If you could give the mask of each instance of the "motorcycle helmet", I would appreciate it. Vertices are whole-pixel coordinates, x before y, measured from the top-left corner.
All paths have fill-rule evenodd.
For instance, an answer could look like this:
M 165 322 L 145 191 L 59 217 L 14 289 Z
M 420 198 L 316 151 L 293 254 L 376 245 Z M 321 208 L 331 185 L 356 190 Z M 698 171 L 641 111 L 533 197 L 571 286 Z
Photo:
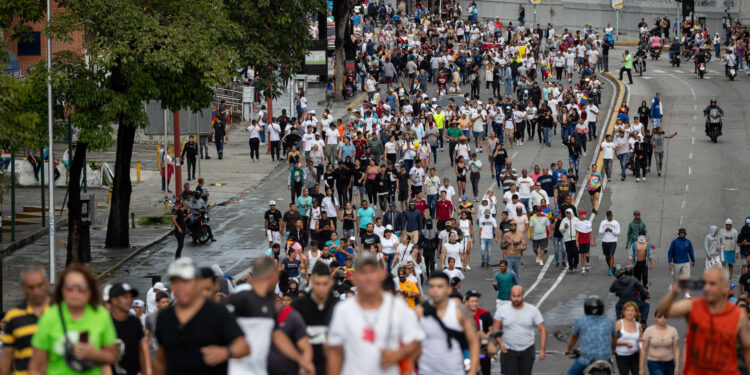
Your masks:
M 596 294 L 591 296 L 587 297 L 584 303 L 584 309 L 585 315 L 603 315 L 604 309 L 604 304 L 602 300 Z
M 626 269 L 620 264 L 616 264 L 613 268 L 613 274 L 617 279 L 626 273 Z
M 715 104 L 717 103 L 717 99 L 714 97 L 712 98 L 711 98 L 710 102 L 711 104 Z

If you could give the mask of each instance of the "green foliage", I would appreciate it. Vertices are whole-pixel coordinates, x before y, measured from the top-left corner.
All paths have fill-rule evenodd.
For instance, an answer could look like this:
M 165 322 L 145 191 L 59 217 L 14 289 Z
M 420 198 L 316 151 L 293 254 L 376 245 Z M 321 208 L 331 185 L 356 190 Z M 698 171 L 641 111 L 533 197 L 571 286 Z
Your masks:
M 0 65 L 0 149 L 7 150 L 17 150 L 33 145 L 34 137 L 32 130 L 40 123 L 40 117 L 36 112 L 28 110 L 24 105 L 24 102 L 33 95 L 33 88 L 28 81 L 18 79 L 6 74 L 2 70 L 4 66 Z
M 46 9 L 46 0 L 5 0 L 0 2 L 0 29 L 9 31 L 11 38 L 15 40 L 28 40 L 31 36 L 32 29 L 25 22 L 35 22 L 40 21 L 44 18 Z M 11 27 L 14 18 L 15 19 L 22 20 Z
M 259 76 L 257 87 L 263 90 L 266 96 L 278 97 L 282 91 L 281 80 L 290 77 L 300 71 L 304 57 L 312 43 L 308 35 L 308 23 L 305 15 L 314 15 L 320 11 L 324 11 L 325 2 L 318 0 L 260 0 L 256 1 L 238 0 L 223 0 L 230 13 L 230 19 L 241 28 L 241 38 L 233 40 L 235 49 L 239 52 L 239 66 L 251 66 Z

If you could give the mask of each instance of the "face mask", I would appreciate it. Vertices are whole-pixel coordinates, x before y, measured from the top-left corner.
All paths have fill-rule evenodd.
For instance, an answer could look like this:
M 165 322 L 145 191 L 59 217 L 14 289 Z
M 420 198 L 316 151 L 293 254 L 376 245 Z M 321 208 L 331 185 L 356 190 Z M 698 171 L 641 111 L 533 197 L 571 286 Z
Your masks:
M 638 242 L 643 243 L 647 242 L 646 241 L 646 237 L 644 236 L 639 236 L 638 238 Z
M 431 224 L 426 224 L 426 228 L 428 229 L 432 229 L 433 225 Z

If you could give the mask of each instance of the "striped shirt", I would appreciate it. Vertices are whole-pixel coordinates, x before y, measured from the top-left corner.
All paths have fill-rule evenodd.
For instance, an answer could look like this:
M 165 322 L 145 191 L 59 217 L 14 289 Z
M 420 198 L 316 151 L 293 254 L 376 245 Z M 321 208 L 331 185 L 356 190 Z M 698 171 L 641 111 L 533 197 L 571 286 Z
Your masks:
M 38 316 L 35 315 L 31 307 L 25 301 L 22 304 L 8 311 L 4 318 L 4 330 L 0 339 L 4 347 L 12 347 L 14 351 L 13 367 L 15 375 L 24 375 L 28 374 L 28 368 L 32 353 L 31 341 L 33 336 L 37 329 Z M 49 306 L 45 306 L 45 311 L 49 310 Z

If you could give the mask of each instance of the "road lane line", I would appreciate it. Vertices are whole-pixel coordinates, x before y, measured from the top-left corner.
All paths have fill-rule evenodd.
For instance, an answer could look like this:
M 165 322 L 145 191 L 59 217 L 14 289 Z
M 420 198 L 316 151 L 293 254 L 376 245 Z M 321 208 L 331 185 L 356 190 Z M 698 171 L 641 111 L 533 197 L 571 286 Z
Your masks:
M 686 184 L 685 189 L 686 192 L 689 191 L 689 184 Z
M 515 159 L 515 158 L 517 155 L 517 151 L 516 151 L 511 155 L 511 159 Z
M 694 145 L 695 143 L 695 137 L 692 137 L 691 143 Z
M 691 175 L 692 175 L 692 169 L 690 166 L 688 169 L 688 174 Z
M 684 209 L 686 205 L 686 201 L 684 199 L 682 202 L 682 208 Z
M 693 154 L 692 151 L 689 155 L 689 159 L 692 159 L 693 158 Z
M 554 255 L 549 255 L 546 262 L 539 275 L 538 275 L 536 280 L 531 286 L 528 290 L 525 291 L 525 296 L 528 296 L 538 285 L 549 268 L 554 258 Z
M 685 217 L 681 216 L 680 217 L 680 222 L 679 222 L 681 226 L 683 223 L 683 218 Z
M 562 271 L 558 277 L 553 285 L 547 291 L 537 303 L 535 306 L 539 309 L 543 303 L 556 288 L 561 282 L 567 272 L 567 268 Z
M 696 100 L 696 95 L 694 89 L 686 82 L 680 78 L 674 75 L 675 74 L 670 74 L 672 77 L 685 84 L 691 91 L 693 97 L 694 103 Z M 697 110 L 697 105 L 694 105 L 694 110 Z

